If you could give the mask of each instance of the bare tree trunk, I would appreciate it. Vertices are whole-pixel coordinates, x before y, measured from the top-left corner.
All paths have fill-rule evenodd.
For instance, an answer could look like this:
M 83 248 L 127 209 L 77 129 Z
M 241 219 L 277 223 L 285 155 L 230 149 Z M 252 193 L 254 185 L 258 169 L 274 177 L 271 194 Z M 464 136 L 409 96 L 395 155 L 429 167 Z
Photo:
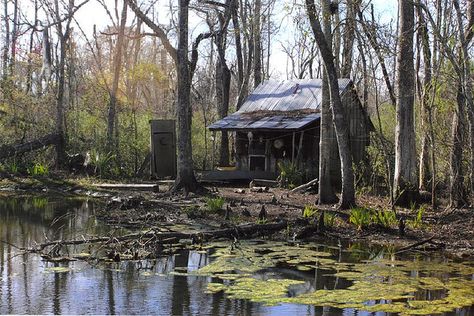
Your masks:
M 31 92 L 32 84 L 33 80 L 32 79 L 32 59 L 34 40 L 34 36 L 36 32 L 35 30 L 31 30 L 29 42 L 29 52 L 27 68 L 27 74 L 25 92 L 27 94 Z M 35 26 L 38 19 L 38 1 L 34 0 L 34 16 Z
M 344 31 L 343 42 L 342 60 L 342 64 L 340 73 L 342 78 L 350 78 L 352 66 L 353 48 L 355 38 L 355 34 L 356 14 L 359 10 L 360 0 L 347 0 L 347 6 L 346 23 Z
M 178 152 L 177 177 L 173 189 L 176 190 L 184 189 L 185 192 L 194 191 L 197 189 L 198 185 L 194 175 L 193 166 L 191 136 L 192 109 L 190 102 L 191 76 L 190 68 L 188 58 L 188 22 L 189 0 L 179 0 L 179 20 L 178 24 L 179 30 L 178 36 L 177 63 L 178 99 L 177 106 Z
M 232 3 L 232 11 L 231 13 L 234 30 L 234 35 L 236 50 L 238 81 L 237 88 L 238 86 L 238 94 L 236 102 L 236 110 L 238 111 L 243 103 L 244 100 L 247 95 L 248 88 L 249 74 L 244 75 L 245 71 L 244 64 L 242 43 L 240 22 L 239 21 L 239 0 L 233 0 Z M 237 136 L 234 139 L 235 152 L 238 153 L 242 152 L 241 142 L 237 141 Z M 236 166 L 239 167 L 241 166 L 241 162 L 240 155 L 235 155 Z M 251 53 L 246 55 L 249 60 L 251 65 L 252 55 Z M 250 67 L 245 67 L 248 69 Z
M 473 31 L 474 23 L 474 0 L 468 0 L 468 23 L 464 30 L 463 17 L 458 0 L 453 0 L 459 27 L 458 34 L 459 34 L 460 50 L 460 64 L 462 71 L 462 88 L 465 100 L 465 104 L 467 105 L 467 113 L 469 125 L 469 142 L 471 150 L 470 156 L 469 190 L 471 195 L 474 195 L 474 105 L 472 84 L 471 71 L 471 60 L 469 52 L 470 41 L 472 40 L 474 29 Z
M 331 49 L 326 40 L 316 13 L 314 0 L 306 0 L 306 8 L 309 18 L 311 27 L 325 64 L 328 77 L 330 89 L 330 94 L 332 105 L 332 111 L 341 163 L 342 183 L 342 189 L 339 207 L 344 209 L 353 206 L 355 202 L 354 177 L 352 167 L 352 158 L 350 149 L 348 125 L 347 125 L 342 102 L 339 93 L 338 78 L 336 69 L 334 63 L 334 57 Z M 328 2 L 328 0 L 322 0 Z
M 5 35 L 2 60 L 3 59 L 2 71 L 2 75 L 3 81 L 7 81 L 6 80 L 8 76 L 8 61 L 9 57 L 10 37 L 10 22 L 8 9 L 8 5 L 9 1 L 8 0 L 4 0 L 4 27 L 5 27 L 4 31 Z
M 222 118 L 226 117 L 228 115 L 229 107 L 229 100 L 230 88 L 231 74 L 229 69 L 226 63 L 219 59 L 216 64 L 216 86 L 217 98 L 219 117 Z M 221 137 L 220 152 L 220 159 L 219 164 L 222 166 L 227 166 L 229 163 L 229 139 L 227 131 L 222 131 Z
M 216 63 L 216 97 L 217 101 L 219 118 L 223 118 L 228 115 L 229 107 L 230 91 L 231 73 L 229 68 L 228 68 L 225 54 L 226 52 L 226 39 L 228 26 L 231 18 L 235 0 L 226 0 L 224 14 L 218 12 L 219 28 L 218 32 L 214 36 L 218 54 L 218 60 Z M 227 131 L 221 131 L 220 154 L 220 158 L 219 163 L 221 166 L 225 166 L 229 165 L 230 158 L 229 153 L 229 137 Z
M 318 188 L 319 204 L 331 204 L 337 202 L 337 198 L 334 191 L 334 188 L 331 182 L 331 169 L 330 167 L 333 162 L 331 159 L 331 152 L 334 144 L 332 136 L 334 135 L 332 114 L 330 104 L 330 95 L 328 78 L 326 69 L 325 69 L 322 81 L 322 98 L 321 109 L 319 155 L 319 183 Z M 331 15 L 328 1 L 323 1 L 322 6 L 323 23 L 325 39 L 329 47 L 332 47 L 332 38 Z
M 421 93 L 420 97 L 421 109 L 421 128 L 422 132 L 421 149 L 419 165 L 419 190 L 426 190 L 431 186 L 432 177 L 430 167 L 430 158 L 429 149 L 431 140 L 429 136 L 429 122 L 431 114 L 431 108 L 429 105 L 431 92 L 432 78 L 431 51 L 428 30 L 424 16 L 421 8 L 417 6 L 417 12 L 419 24 L 418 31 L 418 37 L 421 44 L 421 48 L 423 56 L 423 68 L 424 72 L 423 83 L 419 89 Z
M 262 61 L 261 54 L 262 50 L 261 39 L 261 0 L 255 0 L 254 17 L 253 15 L 254 21 L 253 30 L 254 30 L 253 34 L 254 44 L 254 89 L 262 82 Z
M 238 82 L 237 87 L 238 85 L 239 91 L 242 87 L 244 78 L 244 67 L 242 53 L 242 49 L 241 34 L 240 25 L 238 17 L 238 0 L 233 0 L 232 3 L 231 13 L 234 30 L 234 37 L 235 41 L 236 51 Z M 236 106 L 236 110 L 239 110 L 241 104 L 237 103 Z
M 418 199 L 418 187 L 416 167 L 416 154 L 414 124 L 414 100 L 415 90 L 413 41 L 414 27 L 414 6 L 412 1 L 408 0 L 399 0 L 399 14 L 400 18 L 399 25 L 397 65 L 397 97 L 396 109 L 397 123 L 395 134 L 395 159 L 394 190 L 395 204 L 406 206 Z
M 64 165 L 66 158 L 66 154 L 65 149 L 66 145 L 65 124 L 65 78 L 66 56 L 66 48 L 68 44 L 70 33 L 70 25 L 72 17 L 73 2 L 70 2 L 68 8 L 68 18 L 64 33 L 61 19 L 59 5 L 59 1 L 55 0 L 56 19 L 58 22 L 56 26 L 59 40 L 59 48 L 60 52 L 59 54 L 58 77 L 58 84 L 56 98 L 56 133 L 59 138 L 56 144 L 56 167 L 60 168 Z
M 331 0 L 330 4 L 332 8 L 330 14 L 334 15 L 334 27 L 332 31 L 333 35 L 332 36 L 332 45 L 333 49 L 334 61 L 335 67 L 339 78 L 340 76 L 340 66 L 341 40 L 342 40 L 341 35 L 341 28 L 340 11 L 339 7 L 340 3 L 340 0 Z
M 109 96 L 108 120 L 107 133 L 107 141 L 108 151 L 117 153 L 119 152 L 118 139 L 117 96 L 122 65 L 123 49 L 125 26 L 127 18 L 127 4 L 125 0 L 122 9 L 120 22 L 115 50 L 115 55 L 113 61 L 113 80 Z
M 450 176 L 449 199 L 449 203 L 451 207 L 460 207 L 466 204 L 466 197 L 463 183 L 464 181 L 464 174 L 462 166 L 464 141 L 464 126 L 465 118 L 464 116 L 465 100 L 462 90 L 462 84 L 458 82 L 457 103 L 457 107 L 455 113 L 453 114 L 452 135 L 453 146 L 450 155 Z
M 11 51 L 9 63 L 9 69 L 10 75 L 13 76 L 14 74 L 14 69 L 16 61 L 17 43 L 19 33 L 18 28 L 18 0 L 13 0 L 13 19 L 12 24 L 13 26 L 11 38 Z
M 242 83 L 239 87 L 239 91 L 236 103 L 236 109 L 240 108 L 248 94 L 249 87 L 250 83 L 250 76 L 252 72 L 252 66 L 254 58 L 254 39 L 255 33 L 253 29 L 253 25 L 249 25 L 247 22 L 248 16 L 246 8 L 241 5 L 240 8 L 240 13 L 242 25 L 243 33 L 238 33 L 244 35 L 244 40 L 242 53 L 243 61 L 242 59 L 243 74 Z M 237 15 L 236 10 L 233 14 Z M 237 43 L 237 36 L 236 41 Z

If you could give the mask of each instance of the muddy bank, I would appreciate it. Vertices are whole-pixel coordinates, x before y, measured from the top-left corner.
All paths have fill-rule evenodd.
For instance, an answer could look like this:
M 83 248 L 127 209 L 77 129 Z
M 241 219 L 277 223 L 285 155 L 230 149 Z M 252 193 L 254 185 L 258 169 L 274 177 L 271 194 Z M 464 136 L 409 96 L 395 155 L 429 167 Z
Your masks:
M 360 227 L 350 222 L 351 210 L 341 211 L 337 210 L 335 205 L 315 206 L 317 195 L 310 193 L 290 193 L 287 189 L 271 188 L 262 192 L 251 192 L 248 188 L 238 187 L 211 187 L 212 196 L 200 196 L 192 194 L 186 197 L 179 195 L 170 195 L 166 193 L 147 193 L 111 192 L 112 196 L 98 216 L 110 224 L 135 229 L 140 229 L 166 224 L 176 224 L 199 225 L 209 230 L 246 224 L 276 223 L 283 221 L 288 222 L 288 228 L 272 234 L 274 240 L 316 240 L 339 239 L 343 241 L 363 241 L 368 243 L 387 246 L 405 251 L 428 252 L 440 252 L 454 258 L 474 258 L 474 211 L 469 209 L 443 209 L 433 210 L 427 206 L 421 206 L 422 210 L 421 218 L 414 226 L 420 208 L 411 210 L 397 208 L 396 212 L 407 221 L 403 236 L 397 223 L 385 227 L 375 223 Z M 358 199 L 359 206 L 370 209 L 390 211 L 389 201 L 379 197 L 363 196 Z M 307 216 L 304 210 L 307 205 L 314 206 L 318 212 L 312 216 Z M 327 224 L 320 228 L 321 213 L 324 209 Z M 218 207 L 212 204 L 223 204 Z M 261 216 L 263 208 L 265 215 Z

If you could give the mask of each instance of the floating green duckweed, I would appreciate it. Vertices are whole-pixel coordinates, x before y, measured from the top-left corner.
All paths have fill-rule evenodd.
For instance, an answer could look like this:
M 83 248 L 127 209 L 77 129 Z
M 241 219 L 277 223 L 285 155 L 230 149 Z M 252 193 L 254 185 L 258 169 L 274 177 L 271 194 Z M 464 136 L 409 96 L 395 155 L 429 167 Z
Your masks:
M 214 277 L 217 278 L 224 280 L 235 280 L 242 277 L 249 277 L 252 275 L 250 274 L 215 274 Z
M 230 298 L 240 299 L 244 299 L 265 304 L 266 305 L 274 305 L 279 303 L 286 299 L 289 287 L 295 285 L 303 284 L 306 282 L 286 279 L 278 279 L 258 280 L 254 278 L 246 277 L 237 279 L 232 285 L 227 285 L 216 283 L 212 283 L 208 284 L 208 293 L 215 293 L 223 290 Z
M 72 256 L 73 258 L 80 259 L 84 260 L 90 258 L 91 256 L 91 254 L 90 253 L 80 252 L 82 253 L 74 254 Z
M 71 269 L 67 267 L 50 267 L 43 270 L 47 273 L 66 273 L 71 271 Z
M 215 259 L 212 263 L 192 273 L 199 275 L 207 275 L 224 280 L 224 283 L 208 283 L 207 293 L 225 292 L 230 298 L 245 299 L 269 305 L 283 303 L 304 304 L 342 308 L 352 308 L 373 312 L 380 311 L 405 315 L 419 315 L 449 312 L 462 307 L 474 305 L 474 266 L 467 264 L 460 264 L 452 262 L 408 261 L 379 259 L 357 263 L 342 263 L 331 258 L 331 254 L 307 245 L 291 246 L 282 243 L 262 244 L 251 243 L 239 245 L 236 249 L 220 246 L 212 255 Z M 324 270 L 326 276 L 345 279 L 347 288 L 337 289 L 318 289 L 311 292 L 289 297 L 290 287 L 306 283 L 304 281 L 272 278 L 265 280 L 250 277 L 257 272 L 281 265 L 293 267 L 303 272 L 318 269 Z M 426 291 L 439 291 L 432 301 L 426 300 Z M 333 270 L 333 274 L 327 274 L 327 270 Z

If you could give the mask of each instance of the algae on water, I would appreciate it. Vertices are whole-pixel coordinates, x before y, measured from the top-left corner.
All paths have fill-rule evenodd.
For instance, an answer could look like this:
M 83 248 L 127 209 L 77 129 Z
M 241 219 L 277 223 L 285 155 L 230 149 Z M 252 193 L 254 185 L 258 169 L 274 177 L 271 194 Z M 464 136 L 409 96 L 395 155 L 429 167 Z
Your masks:
M 415 260 L 409 261 L 380 259 L 355 263 L 338 262 L 330 252 L 323 252 L 309 245 L 290 246 L 283 243 L 262 244 L 254 243 L 244 243 L 235 248 L 225 247 L 221 244 L 212 255 L 215 260 L 208 265 L 191 273 L 198 275 L 208 275 L 222 281 L 208 284 L 207 292 L 214 293 L 222 291 L 232 298 L 249 300 L 267 305 L 273 305 L 281 303 L 306 304 L 342 308 L 352 308 L 374 312 L 380 311 L 398 313 L 404 315 L 419 315 L 449 312 L 462 307 L 474 305 L 474 266 L 450 262 L 438 262 Z M 305 273 L 310 273 L 316 269 L 324 271 L 323 277 L 332 277 L 345 280 L 346 287 L 333 289 L 312 287 L 312 290 L 291 297 L 293 287 L 302 286 L 309 281 L 273 277 L 260 279 L 256 278 L 260 271 L 283 265 Z M 435 296 L 430 301 L 422 294 L 427 291 L 439 291 L 442 295 Z M 329 275 L 327 271 L 334 271 Z

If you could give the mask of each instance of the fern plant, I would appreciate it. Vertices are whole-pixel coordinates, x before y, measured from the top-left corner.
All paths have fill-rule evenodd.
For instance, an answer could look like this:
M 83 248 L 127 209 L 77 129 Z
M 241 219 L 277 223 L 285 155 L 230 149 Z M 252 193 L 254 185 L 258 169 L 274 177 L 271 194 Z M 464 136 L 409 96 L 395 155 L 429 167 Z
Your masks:
M 352 208 L 350 212 L 350 216 L 349 221 L 356 226 L 358 230 L 362 230 L 365 227 L 369 226 L 372 222 L 372 213 L 369 209 L 361 208 Z
M 425 212 L 425 208 L 426 207 L 422 206 L 416 211 L 416 215 L 413 220 L 407 221 L 408 225 L 409 225 L 413 228 L 420 228 L 423 224 L 423 215 Z
M 379 210 L 375 213 L 374 217 L 374 221 L 378 224 L 384 227 L 390 227 L 396 225 L 397 221 L 395 212 L 391 210 Z

